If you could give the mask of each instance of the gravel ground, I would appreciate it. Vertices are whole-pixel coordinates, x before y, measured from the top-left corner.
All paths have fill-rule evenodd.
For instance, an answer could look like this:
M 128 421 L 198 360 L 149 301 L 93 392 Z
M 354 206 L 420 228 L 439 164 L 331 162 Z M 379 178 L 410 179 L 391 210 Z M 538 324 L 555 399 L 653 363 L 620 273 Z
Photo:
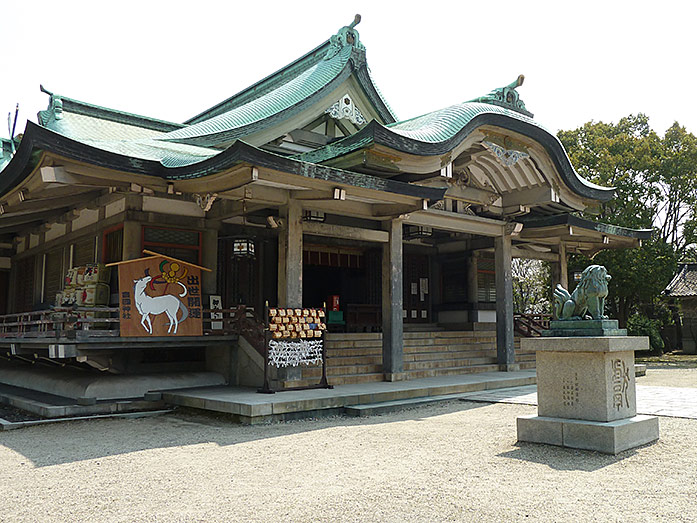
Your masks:
M 661 418 L 661 441 L 617 456 L 530 444 L 516 445 L 515 417 L 536 412 L 530 406 L 453 401 L 370 418 L 331 418 L 247 427 L 230 424 L 225 420 L 182 412 L 154 418 L 69 422 L 0 433 L 0 521 L 20 521 L 299 521 L 595 521 L 694 521 L 697 517 L 697 453 L 695 447 L 697 420 Z
M 658 386 L 697 388 L 697 368 L 673 368 L 664 365 L 648 363 L 646 376 L 638 377 L 636 381 L 637 385 Z
M 41 417 L 37 415 L 13 407 L 8 405 L 0 404 L 0 418 L 12 422 L 17 422 L 24 421 L 41 419 Z

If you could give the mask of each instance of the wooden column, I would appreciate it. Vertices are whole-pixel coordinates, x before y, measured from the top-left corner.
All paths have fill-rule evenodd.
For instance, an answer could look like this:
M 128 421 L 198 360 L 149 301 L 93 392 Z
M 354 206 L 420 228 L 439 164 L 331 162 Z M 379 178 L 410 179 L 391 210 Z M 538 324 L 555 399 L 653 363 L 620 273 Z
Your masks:
M 385 228 L 389 234 L 389 242 L 383 246 L 382 265 L 382 326 L 383 370 L 386 381 L 398 381 L 404 379 L 403 366 L 403 261 L 402 226 L 402 220 L 395 219 L 386 223 Z
M 561 242 L 558 248 L 559 259 L 551 264 L 552 272 L 552 285 L 554 289 L 558 283 L 559 284 L 566 289 L 568 289 L 568 269 L 565 243 Z
M 280 209 L 281 218 L 285 223 L 279 234 L 278 297 L 278 306 L 283 307 L 302 307 L 303 240 L 302 215 L 301 203 L 290 199 L 289 204 Z
M 518 370 L 519 366 L 515 365 L 514 342 L 513 307 L 512 275 L 511 268 L 512 252 L 511 235 L 504 235 L 495 238 L 495 281 L 496 285 L 497 357 L 500 370 L 505 371 Z
M 561 242 L 559 247 L 560 267 L 560 284 L 566 289 L 570 288 L 569 287 L 568 273 L 567 256 L 565 242 Z
M 221 225 L 217 222 L 206 222 L 206 229 L 202 234 L 202 241 L 201 264 L 205 267 L 211 269 L 211 272 L 202 271 L 202 294 L 205 298 L 206 302 L 204 306 L 208 307 L 208 296 L 217 294 L 217 276 L 218 254 L 218 227 Z
M 467 300 L 472 308 L 469 312 L 469 321 L 473 323 L 479 321 L 477 305 L 478 303 L 478 288 L 477 265 L 477 259 L 473 250 L 467 258 L 466 266 Z
M 142 250 L 142 227 L 140 223 L 131 221 L 124 221 L 123 236 L 122 260 L 129 260 L 143 257 Z

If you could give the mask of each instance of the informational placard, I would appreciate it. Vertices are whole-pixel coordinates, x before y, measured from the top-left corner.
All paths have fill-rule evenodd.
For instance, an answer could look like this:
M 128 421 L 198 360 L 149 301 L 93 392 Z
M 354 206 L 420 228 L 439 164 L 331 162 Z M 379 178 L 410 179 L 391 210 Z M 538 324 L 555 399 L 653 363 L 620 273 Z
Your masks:
M 211 295 L 209 299 L 210 310 L 222 310 L 222 299 L 220 295 Z M 211 321 L 211 329 L 215 331 L 216 330 L 223 330 L 223 321 Z M 223 320 L 223 312 L 211 312 L 211 320 Z
M 203 334 L 202 316 L 201 269 L 197 266 L 175 259 L 162 256 L 151 257 L 119 263 L 120 333 L 121 337 L 190 336 L 199 336 Z

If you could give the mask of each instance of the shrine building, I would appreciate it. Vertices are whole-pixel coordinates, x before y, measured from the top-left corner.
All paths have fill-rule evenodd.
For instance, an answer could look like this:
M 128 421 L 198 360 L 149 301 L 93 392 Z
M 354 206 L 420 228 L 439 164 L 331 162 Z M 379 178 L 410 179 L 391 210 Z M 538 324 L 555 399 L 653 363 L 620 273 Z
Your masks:
M 328 380 L 335 384 L 398 380 L 489 370 L 503 371 L 534 367 L 534 359 L 517 350 L 510 267 L 513 257 L 550 261 L 556 282 L 568 287 L 567 256 L 573 253 L 591 255 L 603 249 L 636 247 L 650 234 L 581 219 L 577 213 L 613 198 L 615 190 L 590 183 L 576 172 L 558 138 L 537 122 L 521 98 L 522 75 L 510 84 L 417 117 L 400 121 L 374 82 L 356 26 L 358 18 L 284 68 L 179 124 L 95 105 L 44 89 L 49 104 L 17 139 L 3 140 L 0 172 L 0 383 L 32 387 L 3 373 L 3 365 L 17 368 L 39 361 L 51 367 L 115 374 L 214 372 L 227 384 L 260 386 L 264 368 L 264 330 L 269 321 L 267 309 L 320 310 L 326 303 L 325 331 Z M 281 387 L 308 385 L 320 375 L 316 364 L 278 369 L 271 379 Z M 145 303 L 156 295 L 177 297 L 188 310 L 170 319 Z M 202 323 L 186 331 L 183 320 Z M 123 323 L 135 319 L 127 335 Z

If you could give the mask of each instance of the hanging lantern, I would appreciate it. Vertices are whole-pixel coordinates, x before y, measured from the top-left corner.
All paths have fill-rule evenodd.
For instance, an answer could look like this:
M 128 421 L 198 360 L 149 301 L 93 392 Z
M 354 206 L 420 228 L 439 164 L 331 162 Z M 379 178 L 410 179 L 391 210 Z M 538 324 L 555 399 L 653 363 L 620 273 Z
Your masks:
M 243 257 L 251 258 L 255 257 L 255 244 L 253 240 L 249 238 L 240 238 L 233 240 L 233 258 L 245 258 Z
M 404 237 L 406 240 L 428 238 L 433 235 L 433 231 L 431 227 L 421 226 L 405 226 Z

